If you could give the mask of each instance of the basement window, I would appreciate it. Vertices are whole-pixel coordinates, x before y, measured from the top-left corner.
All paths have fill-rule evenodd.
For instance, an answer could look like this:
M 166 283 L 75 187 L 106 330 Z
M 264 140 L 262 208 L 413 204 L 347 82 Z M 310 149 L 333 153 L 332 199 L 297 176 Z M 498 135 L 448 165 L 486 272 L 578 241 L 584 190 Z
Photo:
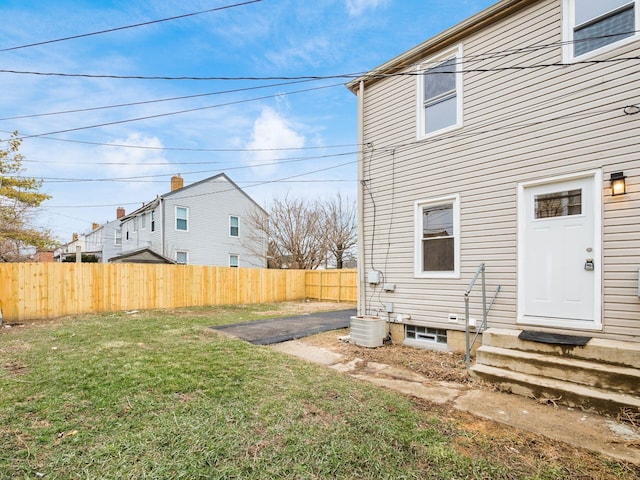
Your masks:
M 447 345 L 447 330 L 411 325 L 405 325 L 405 340 L 412 340 L 437 344 L 442 344 Z

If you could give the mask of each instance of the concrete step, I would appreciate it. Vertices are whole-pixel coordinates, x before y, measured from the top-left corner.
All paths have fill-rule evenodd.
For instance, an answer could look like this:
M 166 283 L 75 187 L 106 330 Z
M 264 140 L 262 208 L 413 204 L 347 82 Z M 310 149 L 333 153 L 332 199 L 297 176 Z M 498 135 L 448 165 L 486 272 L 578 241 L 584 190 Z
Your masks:
M 561 357 L 566 357 L 633 368 L 640 369 L 640 343 L 610 340 L 597 338 L 592 338 L 585 347 L 549 344 L 523 340 L 518 339 L 521 330 L 490 328 L 483 332 L 483 345 L 543 354 L 551 354 Z M 588 336 L 588 332 L 583 335 Z
M 617 415 L 622 408 L 640 409 L 640 398 L 636 396 L 613 392 L 594 387 L 589 387 L 570 382 L 513 371 L 506 369 L 478 363 L 471 368 L 471 373 L 474 377 L 497 384 L 513 393 L 534 398 L 542 402 L 553 401 L 560 404 L 592 410 L 604 414 Z
M 601 389 L 640 397 L 640 369 L 624 367 L 597 362 L 546 354 L 483 345 L 476 352 L 476 363 L 536 376 L 550 378 L 572 383 L 588 386 L 594 386 Z

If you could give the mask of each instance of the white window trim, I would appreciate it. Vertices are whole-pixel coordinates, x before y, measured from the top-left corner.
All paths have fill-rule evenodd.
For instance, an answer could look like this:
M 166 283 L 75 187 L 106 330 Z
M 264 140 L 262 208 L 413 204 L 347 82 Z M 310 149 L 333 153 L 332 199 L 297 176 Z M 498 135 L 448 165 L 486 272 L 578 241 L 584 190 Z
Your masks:
M 425 76 L 418 74 L 416 84 L 417 92 L 416 96 L 417 116 L 417 138 L 421 140 L 448 132 L 452 130 L 458 129 L 463 126 L 463 97 L 464 93 L 463 82 L 463 75 L 462 71 L 463 67 L 463 45 L 460 44 L 454 48 L 447 50 L 436 56 L 430 58 L 416 67 L 416 71 L 419 73 L 423 70 L 437 66 L 440 63 L 455 56 L 457 65 L 456 82 L 456 88 L 457 120 L 456 124 L 441 129 L 430 133 L 425 133 L 424 85 Z
M 240 255 L 234 254 L 229 254 L 228 265 L 229 267 L 234 268 L 239 268 L 240 266 Z M 235 266 L 231 265 L 231 257 L 236 257 L 237 259 L 237 265 Z
M 240 226 L 239 216 L 237 215 L 229 215 L 229 226 L 228 233 L 230 238 L 239 238 Z M 237 221 L 238 235 L 231 235 L 231 229 L 232 225 L 231 224 L 231 219 L 236 217 Z
M 146 212 L 144 213 L 142 213 L 140 217 L 141 221 L 140 222 L 140 228 L 141 230 L 145 230 L 146 228 Z
M 575 0 L 563 0 L 562 9 L 562 23 L 563 45 L 562 49 L 563 55 L 563 62 L 567 63 L 571 63 L 585 60 L 590 58 L 619 48 L 625 45 L 638 40 L 640 32 L 633 35 L 575 57 L 574 58 L 573 32 L 575 21 Z M 640 24 L 640 0 L 629 0 L 634 2 L 634 10 L 636 30 Z
M 184 253 L 185 255 L 186 260 L 184 264 L 184 265 L 188 265 L 189 263 L 189 253 L 188 251 L 180 250 L 176 250 L 175 255 L 175 257 L 176 263 L 181 264 L 183 263 L 178 263 L 178 254 L 180 253 Z
M 434 198 L 414 202 L 414 278 L 460 278 L 460 198 L 459 194 L 455 194 L 449 196 Z M 422 271 L 422 220 L 422 207 L 450 202 L 453 206 L 454 252 L 454 271 L 439 272 L 435 271 L 431 272 L 426 272 Z
M 175 214 L 174 227 L 175 231 L 182 232 L 188 232 L 189 230 L 190 223 L 189 216 L 189 209 L 188 207 L 176 205 L 174 210 Z M 178 228 L 177 220 L 178 222 L 178 216 L 177 212 L 178 208 L 181 208 L 186 210 L 186 217 L 187 227 L 185 230 L 179 229 Z
M 114 229 L 114 245 L 119 246 L 123 245 L 122 244 L 122 230 L 121 228 L 119 229 Z M 120 242 L 118 244 L 118 240 L 119 238 Z M 119 236 L 118 234 L 119 232 Z

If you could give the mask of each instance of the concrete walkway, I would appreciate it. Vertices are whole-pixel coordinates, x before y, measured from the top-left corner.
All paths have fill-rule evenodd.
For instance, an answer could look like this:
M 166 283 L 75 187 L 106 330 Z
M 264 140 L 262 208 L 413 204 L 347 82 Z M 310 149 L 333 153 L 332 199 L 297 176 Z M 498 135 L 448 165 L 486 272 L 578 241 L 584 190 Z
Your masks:
M 342 355 L 325 348 L 314 346 L 298 339 L 274 345 L 274 349 L 303 359 L 329 367 L 355 378 L 438 404 L 449 404 L 454 408 L 487 419 L 492 420 L 583 448 L 598 452 L 616 459 L 640 465 L 640 430 L 614 419 L 561 406 L 544 405 L 524 397 L 477 388 L 450 382 L 437 382 L 407 370 L 369 361 L 365 369 L 356 368 L 359 360 L 345 362 Z

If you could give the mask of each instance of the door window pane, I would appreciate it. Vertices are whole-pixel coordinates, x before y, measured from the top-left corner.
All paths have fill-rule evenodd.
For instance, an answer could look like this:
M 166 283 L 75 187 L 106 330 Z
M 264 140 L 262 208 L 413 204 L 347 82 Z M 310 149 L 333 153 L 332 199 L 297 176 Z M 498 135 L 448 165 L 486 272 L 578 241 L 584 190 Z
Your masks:
M 539 219 L 566 216 L 582 214 L 582 189 L 575 190 L 536 195 L 534 201 L 535 219 Z

